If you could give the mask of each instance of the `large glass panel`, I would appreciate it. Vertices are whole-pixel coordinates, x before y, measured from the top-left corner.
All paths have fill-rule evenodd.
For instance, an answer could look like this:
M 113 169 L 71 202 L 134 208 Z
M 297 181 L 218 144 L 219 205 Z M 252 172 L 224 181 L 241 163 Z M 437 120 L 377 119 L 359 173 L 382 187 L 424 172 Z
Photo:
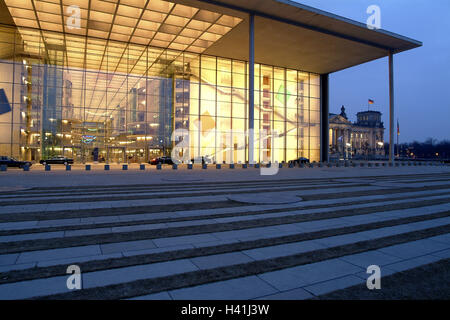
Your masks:
M 0 63 L 0 154 L 13 156 L 32 161 L 63 155 L 74 159 L 76 163 L 143 163 L 159 156 L 170 156 L 174 150 L 185 162 L 202 157 L 212 162 L 243 163 L 248 160 L 248 62 L 221 58 L 199 54 L 188 46 L 199 48 L 207 45 L 214 35 L 221 35 L 236 22 L 232 19 L 218 18 L 218 25 L 213 27 L 213 16 L 202 13 L 194 24 L 188 21 L 198 13 L 178 5 L 168 7 L 160 0 L 155 8 L 145 11 L 146 23 L 138 23 L 142 31 L 136 30 L 135 36 L 147 34 L 152 36 L 147 43 L 128 42 L 81 36 L 75 33 L 64 34 L 46 31 L 42 35 L 34 29 L 1 27 L 0 46 L 5 58 Z M 313 74 L 279 67 L 255 64 L 255 160 L 260 161 L 288 161 L 302 156 L 314 161 L 319 160 L 320 140 L 320 76 Z M 125 27 L 132 27 L 134 16 L 125 10 L 114 31 L 126 37 Z M 162 22 L 163 15 L 173 17 L 163 28 L 168 36 L 151 34 L 151 29 Z M 176 47 L 162 48 L 161 42 L 172 42 L 188 47 L 187 51 L 178 51 Z M 184 20 L 190 25 L 189 30 L 178 27 Z M 180 149 L 181 142 L 187 143 L 186 149 Z M 99 8 L 94 15 L 100 17 L 102 12 Z M 201 36 L 207 28 L 207 36 Z

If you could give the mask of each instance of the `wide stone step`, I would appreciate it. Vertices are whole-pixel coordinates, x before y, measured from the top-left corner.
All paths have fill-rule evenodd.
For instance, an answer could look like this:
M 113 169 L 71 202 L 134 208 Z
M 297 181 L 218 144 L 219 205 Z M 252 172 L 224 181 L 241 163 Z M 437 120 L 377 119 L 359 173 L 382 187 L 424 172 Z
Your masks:
M 101 256 L 99 246 L 91 246 L 68 249 L 58 249 L 50 251 L 38 251 L 20 254 L 15 257 L 8 255 L 21 265 L 50 256 L 54 258 L 60 256 L 60 261 L 64 265 L 57 265 L 52 268 L 26 270 L 4 274 L 0 282 L 20 281 L 21 279 L 38 278 L 54 273 L 64 274 L 67 264 L 74 262 L 92 261 L 80 264 L 81 270 L 95 270 L 121 266 L 163 261 L 186 258 L 203 259 L 204 263 L 211 262 L 215 265 L 229 261 L 233 264 L 235 256 L 230 260 L 229 255 L 241 252 L 241 256 L 250 257 L 254 260 L 269 258 L 273 255 L 299 252 L 308 248 L 313 249 L 341 244 L 346 244 L 364 240 L 373 239 L 383 236 L 392 236 L 406 231 L 417 230 L 438 226 L 450 221 L 449 217 L 450 211 L 424 215 L 351 226 L 306 233 L 300 233 L 278 237 L 232 242 L 220 245 L 214 244 L 207 246 L 200 246 L 196 249 L 178 247 L 175 252 L 173 247 L 157 250 L 138 251 L 127 254 L 126 258 Z M 87 259 L 78 257 L 90 253 L 91 257 Z M 43 265 L 52 265 L 51 261 L 46 264 L 44 260 Z M 131 243 L 130 247 L 135 247 L 136 243 Z M 118 252 L 111 251 L 108 253 L 117 254 Z M 108 261 L 101 261 L 108 258 L 113 259 Z M 67 259 L 61 259 L 64 255 Z M 72 255 L 72 259 L 67 256 Z M 229 258 L 223 259 L 224 256 Z M 311 245 L 314 241 L 315 245 Z
M 279 274 L 272 277 L 278 281 L 299 287 L 303 284 L 296 283 L 292 280 L 302 274 L 301 266 L 308 265 L 318 262 L 324 262 L 324 268 L 330 272 L 334 270 L 341 270 L 346 267 L 329 268 L 334 263 L 335 259 L 359 253 L 428 238 L 449 233 L 450 225 L 440 226 L 440 227 L 400 234 L 395 236 L 387 237 L 328 248 L 271 259 L 224 266 L 211 269 L 204 269 L 165 276 L 148 277 L 148 268 L 136 268 L 134 276 L 130 274 L 131 269 L 113 269 L 100 272 L 108 272 L 103 277 L 99 274 L 90 274 L 86 279 L 94 278 L 98 280 L 92 284 L 85 283 L 85 289 L 70 292 L 65 291 L 48 296 L 39 296 L 39 298 L 64 299 L 120 299 L 147 294 L 192 287 L 205 284 L 257 275 L 261 278 L 275 272 L 285 272 L 284 276 Z M 435 253 L 449 248 L 450 244 L 439 246 L 432 239 L 429 245 L 434 247 Z M 186 260 L 173 261 L 173 271 L 178 267 L 185 270 L 190 268 L 185 265 Z M 346 263 L 347 267 L 352 267 L 351 274 L 357 274 L 365 269 Z M 58 282 L 62 279 L 54 278 L 48 278 L 49 284 Z M 25 285 L 21 283 L 11 283 L 4 286 L 11 286 L 11 290 L 15 289 L 14 285 Z M 143 279 L 132 280 L 131 282 L 121 282 L 134 278 L 142 277 Z M 39 283 L 39 290 L 44 285 L 44 283 Z M 332 274 L 333 279 L 338 274 Z M 162 266 L 155 263 L 157 268 Z M 32 294 L 29 290 L 26 294 Z
M 308 206 L 300 207 L 290 207 L 276 209 L 265 208 L 259 212 L 253 207 L 234 208 L 236 212 L 231 212 L 211 214 L 211 210 L 204 210 L 210 215 L 197 215 L 191 216 L 189 211 L 173 213 L 153 214 L 142 214 L 139 221 L 127 221 L 125 216 L 121 216 L 90 218 L 86 218 L 76 220 L 71 219 L 51 220 L 44 224 L 41 222 L 36 222 L 40 227 L 33 226 L 28 228 L 20 229 L 12 229 L 15 225 L 19 228 L 24 224 L 20 222 L 0 224 L 0 242 L 49 238 L 55 237 L 66 237 L 78 235 L 96 234 L 157 229 L 163 227 L 171 227 L 220 223 L 224 222 L 247 221 L 263 218 L 289 216 L 304 212 L 309 214 L 329 211 L 330 206 L 326 204 L 313 206 L 316 201 L 311 201 Z M 356 204 L 353 200 L 349 205 L 344 202 L 333 206 L 334 210 L 353 209 L 369 207 L 375 204 L 382 205 L 405 203 L 410 202 L 412 198 L 416 201 L 423 200 L 427 200 L 444 199 L 449 197 L 450 193 L 439 193 L 434 195 L 430 193 L 426 195 L 416 196 L 412 195 L 404 199 L 391 196 L 392 200 L 387 197 L 379 199 L 365 200 L 360 200 L 361 204 Z M 8 230 L 1 231 L 2 228 L 8 228 Z M 246 211 L 253 208 L 254 211 Z

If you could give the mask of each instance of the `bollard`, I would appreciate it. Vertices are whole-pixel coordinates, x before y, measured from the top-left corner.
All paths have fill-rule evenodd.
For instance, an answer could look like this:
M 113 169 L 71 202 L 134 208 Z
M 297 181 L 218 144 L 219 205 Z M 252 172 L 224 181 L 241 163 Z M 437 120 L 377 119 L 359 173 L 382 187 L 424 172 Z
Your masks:
M 156 170 L 161 170 L 162 168 L 162 166 L 159 162 L 156 167 L 158 169 Z
M 141 171 L 145 171 L 146 169 L 146 168 L 145 164 L 140 164 L 140 169 Z
M 51 166 L 49 165 L 45 165 L 45 171 L 51 171 Z
M 231 169 L 235 169 L 235 164 L 230 164 L 229 167 Z
M 177 164 L 173 164 L 172 168 L 173 170 L 177 170 L 178 169 L 178 165 Z
M 125 171 L 129 170 L 128 169 L 128 165 L 126 164 L 125 164 L 122 166 L 122 170 Z
M 206 170 L 207 168 L 207 164 L 203 164 L 202 167 L 202 169 Z
M 104 170 L 107 171 L 111 170 L 110 169 L 110 165 L 109 164 L 105 164 L 104 166 Z
M 66 171 L 71 171 L 71 165 L 66 165 Z
M 85 165 L 85 170 L 87 171 L 91 171 L 91 165 Z
M 221 164 L 216 164 L 216 169 L 219 170 L 221 169 Z
M 0 171 L 7 171 L 7 166 L 5 165 L 1 165 L 0 167 Z
M 243 164 L 242 167 L 243 169 L 247 169 L 248 167 L 248 165 L 247 164 Z
M 187 167 L 188 170 L 192 170 L 193 168 L 193 164 L 188 164 Z

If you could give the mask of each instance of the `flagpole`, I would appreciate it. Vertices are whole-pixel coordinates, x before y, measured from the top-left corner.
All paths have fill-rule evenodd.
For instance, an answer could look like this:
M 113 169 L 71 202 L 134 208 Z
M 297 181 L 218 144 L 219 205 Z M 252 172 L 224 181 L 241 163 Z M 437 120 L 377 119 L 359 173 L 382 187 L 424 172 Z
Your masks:
M 397 157 L 400 158 L 399 149 L 399 134 L 400 136 L 399 129 L 399 121 L 397 118 Z

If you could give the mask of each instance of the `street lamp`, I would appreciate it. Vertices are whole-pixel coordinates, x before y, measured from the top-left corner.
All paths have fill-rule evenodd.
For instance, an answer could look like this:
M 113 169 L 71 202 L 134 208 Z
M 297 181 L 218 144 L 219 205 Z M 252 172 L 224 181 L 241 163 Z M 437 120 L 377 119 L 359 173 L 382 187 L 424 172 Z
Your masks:
M 350 152 L 350 157 L 352 155 L 351 144 L 347 142 L 346 145 L 347 149 L 346 147 L 346 158 L 348 159 L 350 158 L 349 155 Z

